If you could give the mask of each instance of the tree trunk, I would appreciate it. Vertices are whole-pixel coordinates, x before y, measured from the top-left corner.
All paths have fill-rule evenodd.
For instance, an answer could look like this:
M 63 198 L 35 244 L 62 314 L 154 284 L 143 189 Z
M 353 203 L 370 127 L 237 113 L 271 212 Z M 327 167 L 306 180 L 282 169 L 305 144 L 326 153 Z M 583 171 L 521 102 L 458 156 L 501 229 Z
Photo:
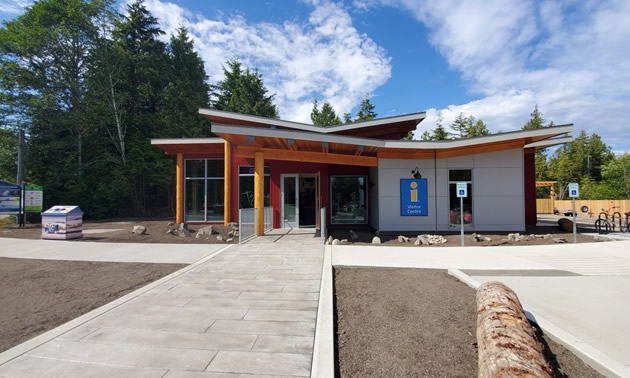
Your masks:
M 544 357 L 544 347 L 537 339 L 535 332 L 525 315 L 517 296 L 511 289 L 499 282 L 486 282 L 477 289 L 477 332 L 479 377 L 488 378 L 517 376 L 526 377 L 553 377 L 553 373 Z

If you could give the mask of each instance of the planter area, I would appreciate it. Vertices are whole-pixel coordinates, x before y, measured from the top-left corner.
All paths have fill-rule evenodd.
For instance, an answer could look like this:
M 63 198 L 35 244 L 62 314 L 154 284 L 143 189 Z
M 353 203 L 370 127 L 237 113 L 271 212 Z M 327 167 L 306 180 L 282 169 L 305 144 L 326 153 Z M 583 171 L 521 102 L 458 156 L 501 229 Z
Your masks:
M 475 291 L 442 270 L 373 268 L 335 268 L 334 273 L 334 286 L 335 294 L 337 375 L 343 377 L 388 376 L 436 376 L 477 377 L 476 316 Z M 541 342 L 545 345 L 546 355 L 557 377 L 602 377 L 598 373 L 566 349 L 543 335 L 537 330 Z

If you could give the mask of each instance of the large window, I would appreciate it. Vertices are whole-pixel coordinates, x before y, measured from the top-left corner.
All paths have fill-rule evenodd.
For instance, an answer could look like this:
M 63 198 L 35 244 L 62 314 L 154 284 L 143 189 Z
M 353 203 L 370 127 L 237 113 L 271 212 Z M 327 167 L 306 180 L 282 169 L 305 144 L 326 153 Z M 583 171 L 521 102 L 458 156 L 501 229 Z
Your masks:
M 251 166 L 239 166 L 239 183 L 238 181 L 239 189 L 239 208 L 243 209 L 248 208 L 254 208 L 254 181 L 255 167 Z M 266 166 L 264 168 L 264 206 L 266 207 L 270 206 L 270 167 Z
M 185 220 L 188 222 L 223 221 L 224 213 L 224 173 L 223 160 L 205 159 L 185 160 Z
M 331 220 L 333 224 L 367 224 L 367 191 L 366 186 L 367 180 L 367 176 L 331 176 Z
M 453 169 L 449 171 L 449 223 L 454 226 L 461 224 L 461 199 L 457 197 L 456 183 L 461 182 L 467 182 L 467 197 L 463 199 L 463 212 L 464 224 L 471 224 L 473 219 L 472 194 L 472 169 Z

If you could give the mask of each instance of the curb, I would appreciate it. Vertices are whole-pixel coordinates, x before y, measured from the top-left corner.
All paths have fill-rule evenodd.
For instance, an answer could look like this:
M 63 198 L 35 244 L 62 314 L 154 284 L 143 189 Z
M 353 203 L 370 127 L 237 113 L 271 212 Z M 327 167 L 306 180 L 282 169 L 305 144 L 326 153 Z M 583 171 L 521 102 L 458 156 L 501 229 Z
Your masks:
M 229 245 L 210 254 L 191 264 L 160 279 L 140 288 L 98 308 L 93 310 L 55 328 L 22 343 L 4 352 L 0 353 L 0 366 L 1 366 L 57 337 L 66 333 L 96 318 L 101 315 L 110 311 L 156 287 L 173 279 L 183 274 L 218 255 L 233 246 Z
M 609 377 L 626 377 L 630 376 L 630 367 L 624 365 L 610 358 L 605 354 L 574 336 L 542 317 L 533 314 L 525 309 L 525 313 L 528 319 L 537 324 L 543 331 L 547 335 L 554 340 L 568 349 L 584 362 L 603 375 Z M 460 270 L 455 268 L 449 268 L 447 272 L 475 290 L 482 284 Z
M 324 255 L 321 279 L 319 301 L 316 324 L 311 372 L 310 378 L 325 377 L 334 377 L 335 373 L 334 338 L 333 280 L 332 269 L 332 260 L 331 258 L 332 250 L 331 246 L 324 245 Z

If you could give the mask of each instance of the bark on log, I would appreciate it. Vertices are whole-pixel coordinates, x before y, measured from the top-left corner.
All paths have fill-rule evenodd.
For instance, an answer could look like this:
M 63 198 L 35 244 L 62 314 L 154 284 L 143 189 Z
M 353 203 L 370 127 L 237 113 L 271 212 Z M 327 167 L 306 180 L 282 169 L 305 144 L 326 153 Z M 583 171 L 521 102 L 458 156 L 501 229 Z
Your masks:
M 538 340 L 534 330 L 526 317 L 517 295 L 510 288 L 499 282 L 486 282 L 477 289 L 477 332 L 478 354 L 478 377 L 483 378 L 510 377 L 553 377 L 553 372 L 544 357 L 544 347 Z

